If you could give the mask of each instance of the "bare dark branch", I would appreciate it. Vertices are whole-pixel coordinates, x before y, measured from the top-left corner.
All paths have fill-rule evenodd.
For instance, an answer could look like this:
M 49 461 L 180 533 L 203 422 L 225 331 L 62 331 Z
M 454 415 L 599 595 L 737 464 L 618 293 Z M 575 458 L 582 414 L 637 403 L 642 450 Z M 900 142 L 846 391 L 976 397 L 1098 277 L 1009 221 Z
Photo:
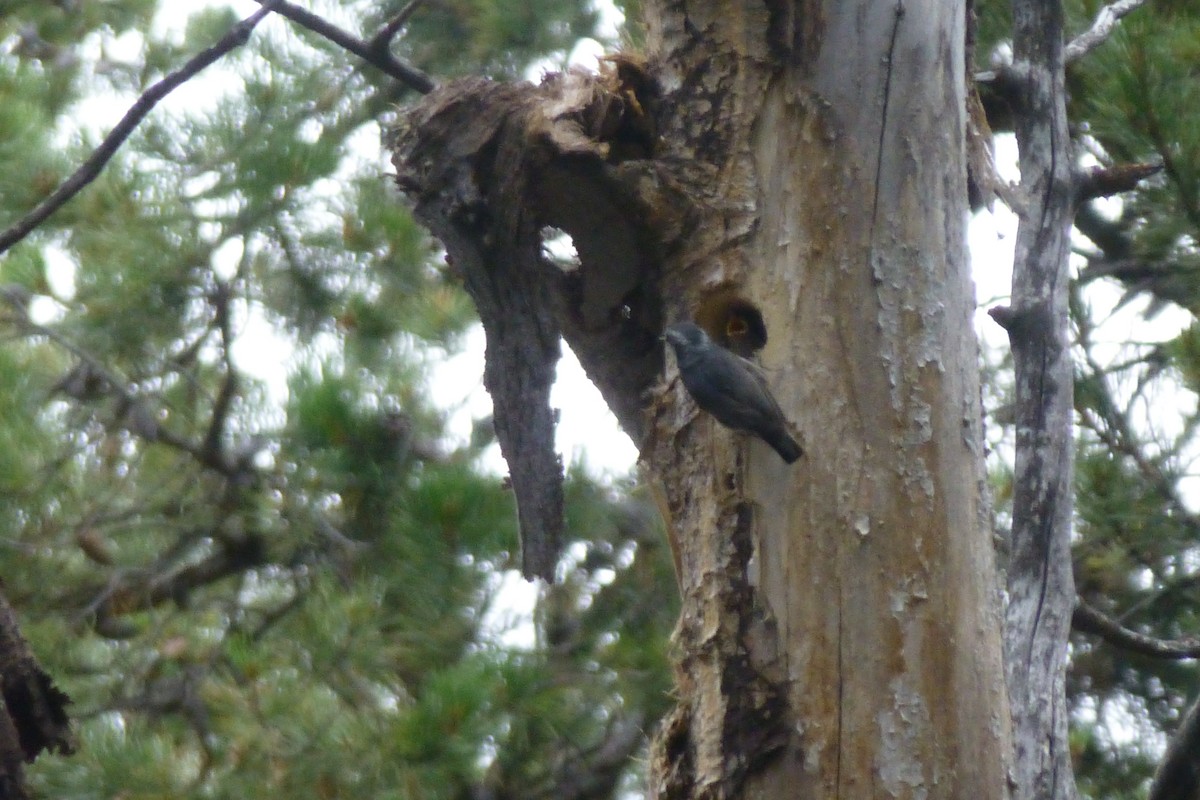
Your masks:
M 1122 625 L 1082 599 L 1078 599 L 1072 618 L 1073 630 L 1098 636 L 1110 644 L 1128 651 L 1151 657 L 1176 660 L 1200 658 L 1200 638 L 1191 637 L 1177 640 L 1166 640 L 1140 633 Z
M 84 589 L 89 594 L 94 594 L 95 598 L 86 611 L 94 616 L 97 632 L 112 638 L 123 638 L 127 633 L 126 628 L 117 624 L 117 620 L 131 613 L 161 606 L 170 602 L 183 604 L 193 591 L 260 566 L 266 562 L 265 547 L 260 534 L 248 532 L 237 538 L 221 535 L 222 542 L 219 549 L 197 562 L 163 574 L 154 569 L 120 574 L 100 589 Z
M 1121 18 L 1143 5 L 1146 0 L 1115 0 L 1117 1 L 1101 8 L 1089 30 L 1072 40 L 1064 49 L 1065 62 L 1070 63 L 1083 57 L 1105 42 L 1110 36 Z
M 0 253 L 4 253 L 27 236 L 99 175 L 101 171 L 136 127 L 164 97 L 230 51 L 246 43 L 252 31 L 263 18 L 272 11 L 279 0 L 264 0 L 262 8 L 237 24 L 215 44 L 192 58 L 184 66 L 160 80 L 144 92 L 83 164 L 64 182 L 30 212 L 0 234 Z
M 211 301 L 215 311 L 217 325 L 221 338 L 222 354 L 225 373 L 212 413 L 210 422 L 201 449 L 208 459 L 221 463 L 226 463 L 222 456 L 221 447 L 229 412 L 238 389 L 238 373 L 232 358 L 233 337 L 230 316 L 231 287 L 223 281 L 219 281 L 211 295 Z
M 289 2 L 276 2 L 272 0 L 255 0 L 263 5 L 270 3 L 276 12 L 336 44 L 420 93 L 427 94 L 436 86 L 435 82 L 425 73 L 391 54 L 385 49 L 364 40 L 336 26 L 319 16 Z
M 1138 163 L 1106 167 L 1097 167 L 1081 170 L 1075 174 L 1074 179 L 1077 203 L 1101 197 L 1105 197 L 1132 190 L 1144 179 L 1162 171 L 1163 163 Z

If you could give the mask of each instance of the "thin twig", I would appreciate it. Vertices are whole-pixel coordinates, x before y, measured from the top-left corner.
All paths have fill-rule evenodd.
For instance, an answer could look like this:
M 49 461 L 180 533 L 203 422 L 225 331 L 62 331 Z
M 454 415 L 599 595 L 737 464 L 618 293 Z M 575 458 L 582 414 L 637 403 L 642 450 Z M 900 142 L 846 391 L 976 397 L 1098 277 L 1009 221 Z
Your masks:
M 1085 32 L 1074 38 L 1064 49 L 1064 57 L 1067 64 L 1078 60 L 1108 40 L 1120 19 L 1144 4 L 1145 0 L 1118 0 L 1100 9 L 1091 27 Z
M 392 40 L 408 21 L 416 10 L 422 5 L 423 0 L 412 0 L 384 25 L 377 32 L 368 42 L 368 46 L 373 50 L 387 52 Z
M 1108 643 L 1125 650 L 1151 657 L 1176 660 L 1200 658 L 1200 639 L 1192 637 L 1176 640 L 1161 639 L 1134 631 L 1122 625 L 1082 599 L 1078 599 L 1072 618 L 1072 628 L 1077 631 L 1096 635 Z
M 231 287 L 218 279 L 216 287 L 211 295 L 211 301 L 215 311 L 216 321 L 221 337 L 222 356 L 225 370 L 225 374 L 218 395 L 214 404 L 210 422 L 201 449 L 211 459 L 224 463 L 221 453 L 221 445 L 225 430 L 229 412 L 238 389 L 238 372 L 232 358 L 233 337 L 230 316 Z
M 74 173 L 28 214 L 0 234 L 0 255 L 21 241 L 98 176 L 103 168 L 137 126 L 166 95 L 229 52 L 247 42 L 252 31 L 265 16 L 273 11 L 280 0 L 263 0 L 263 7 L 231 28 L 217 43 L 193 57 L 184 66 L 168 75 L 149 88 L 137 99 L 124 116 L 89 157 Z
M 436 87 L 435 82 L 424 72 L 396 57 L 386 50 L 375 49 L 372 44 L 336 26 L 319 16 L 289 2 L 273 2 L 273 10 L 356 55 L 390 76 L 400 81 L 421 94 L 427 94 Z M 255 0 L 265 5 L 273 0 Z

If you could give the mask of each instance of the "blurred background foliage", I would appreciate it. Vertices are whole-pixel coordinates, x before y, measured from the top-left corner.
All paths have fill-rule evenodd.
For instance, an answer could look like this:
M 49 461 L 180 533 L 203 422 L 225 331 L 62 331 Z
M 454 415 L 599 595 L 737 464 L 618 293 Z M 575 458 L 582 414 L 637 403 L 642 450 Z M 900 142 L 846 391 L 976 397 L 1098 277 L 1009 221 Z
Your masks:
M 562 585 L 538 591 L 530 619 L 509 608 L 528 593 L 514 576 L 515 524 L 511 495 L 485 463 L 494 449 L 485 419 L 469 443 L 450 435 L 429 387 L 435 363 L 463 349 L 474 311 L 437 248 L 390 191 L 379 129 L 412 94 L 312 33 L 269 18 L 248 42 L 151 115 L 96 182 L 0 262 L 0 578 L 42 663 L 72 698 L 81 748 L 73 757 L 43 756 L 32 769 L 33 786 L 45 797 L 203 797 L 606 798 L 639 796 L 639 751 L 670 700 L 668 638 L 677 610 L 674 576 L 656 512 L 629 480 L 570 471 Z M 1082 599 L 1132 630 L 1172 640 L 1200 635 L 1200 505 L 1194 467 L 1200 370 L 1200 261 L 1200 128 L 1197 77 L 1200 10 L 1188 3 L 1154 3 L 1127 17 L 1110 42 L 1070 68 L 1071 108 L 1080 164 L 1163 163 L 1163 171 L 1118 201 L 1095 199 L 1080 212 L 1075 301 L 1079 451 L 1075 568 Z M 213 42 L 254 5 L 188 5 L 135 0 L 101 3 L 0 1 L 0 225 L 19 217 L 72 171 L 139 91 Z M 1141 798 L 1163 742 L 1198 687 L 1194 662 L 1152 658 L 1088 634 L 1072 639 L 1073 744 L 1082 791 L 1092 798 Z M 602 37 L 598 10 L 582 0 L 425 2 L 394 44 L 397 54 L 438 78 L 480 73 L 507 80 L 561 65 L 580 37 Z M 1001 533 L 1008 503 L 1008 366 L 1002 349 L 984 351 L 992 476 Z M 370 35 L 402 2 L 317 2 L 305 5 L 347 28 Z M 977 2 L 976 69 L 1005 58 L 1007 3 Z M 1070 30 L 1083 31 L 1100 5 L 1070 0 Z M 254 366 L 274 362 L 285 386 Z
M 668 638 L 677 610 L 672 567 L 657 515 L 628 480 L 571 470 L 567 492 L 568 547 L 559 587 L 531 591 L 515 574 L 515 508 L 501 476 L 486 467 L 490 436 L 465 443 L 445 430 L 450 409 L 435 407 L 428 388 L 436 363 L 463 349 L 474 311 L 435 243 L 415 224 L 390 186 L 379 128 L 412 93 L 283 18 L 267 18 L 247 43 L 156 109 L 95 183 L 0 262 L 6 303 L 0 310 L 0 577 L 42 664 L 71 696 L 81 746 L 76 756 L 43 756 L 32 770 L 33 789 L 48 798 L 283 797 L 539 798 L 606 797 L 638 782 L 638 752 L 669 699 Z M 88 2 L 3 3 L 0 37 L 0 225 L 17 219 L 78 165 L 138 93 L 221 36 L 255 5 L 157 3 L 152 0 Z M 512 78 L 559 65 L 580 37 L 600 35 L 597 13 L 581 0 L 425 3 L 395 43 L 395 53 L 441 79 L 466 72 Z M 396 2 L 306 3 L 340 25 L 368 36 L 403 6 Z

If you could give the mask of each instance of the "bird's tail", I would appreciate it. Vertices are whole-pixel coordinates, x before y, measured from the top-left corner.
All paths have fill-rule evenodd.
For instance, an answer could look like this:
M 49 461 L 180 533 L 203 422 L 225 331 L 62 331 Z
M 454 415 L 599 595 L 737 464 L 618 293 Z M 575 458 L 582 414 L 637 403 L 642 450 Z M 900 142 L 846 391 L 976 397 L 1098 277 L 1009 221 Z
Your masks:
M 799 443 L 785 431 L 781 431 L 770 438 L 765 440 L 780 456 L 785 462 L 789 464 L 793 463 L 803 455 L 803 450 Z

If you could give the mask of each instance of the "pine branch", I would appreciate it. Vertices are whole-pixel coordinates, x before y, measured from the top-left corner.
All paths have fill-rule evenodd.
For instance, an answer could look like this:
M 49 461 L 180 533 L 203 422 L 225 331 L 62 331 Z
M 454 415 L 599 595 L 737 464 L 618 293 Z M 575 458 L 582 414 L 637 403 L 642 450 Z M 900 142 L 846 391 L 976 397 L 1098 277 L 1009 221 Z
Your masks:
M 6 294 L 1 296 L 18 314 L 6 320 L 17 324 L 25 334 L 44 337 L 74 355 L 103 388 L 104 392 L 118 400 L 130 431 L 148 442 L 158 442 L 193 457 L 201 464 L 229 478 L 235 478 L 246 466 L 240 463 L 231 463 L 219 449 L 211 449 L 202 444 L 197 444 L 161 425 L 142 397 L 130 387 L 129 382 L 106 366 L 98 357 L 52 328 L 35 323 L 27 317 L 25 307 L 15 298 Z
M 247 42 L 252 31 L 263 18 L 273 10 L 280 0 L 263 0 L 263 7 L 238 23 L 215 44 L 195 56 L 179 69 L 169 74 L 146 90 L 134 103 L 110 133 L 74 173 L 30 212 L 0 234 L 0 255 L 20 242 L 97 177 L 104 167 L 140 123 L 164 97 L 229 52 Z
M 1078 632 L 1092 634 L 1117 647 L 1135 653 L 1156 658 L 1176 660 L 1200 658 L 1200 638 L 1192 637 L 1174 640 L 1167 640 L 1140 633 L 1126 627 L 1080 598 L 1077 602 L 1072 618 L 1072 628 Z
M 270 4 L 276 12 L 336 44 L 420 93 L 427 94 L 435 88 L 436 84 L 427 74 L 391 54 L 387 48 L 393 35 L 387 35 L 388 28 L 394 23 L 395 19 L 388 23 L 369 42 L 336 26 L 319 16 L 285 0 L 255 0 L 261 4 Z M 400 24 L 395 26 L 397 30 L 403 25 L 403 19 Z
M 551 788 L 547 795 L 562 800 L 587 800 L 591 798 L 612 796 L 629 761 L 645 743 L 646 737 L 644 716 L 636 710 L 633 714 L 618 716 L 609 723 L 606 735 L 598 745 L 589 751 L 564 760 Z
M 1156 494 L 1171 507 L 1173 517 L 1183 524 L 1195 527 L 1200 524 L 1200 516 L 1191 512 L 1179 493 L 1174 478 L 1157 462 L 1149 458 L 1143 448 L 1138 445 L 1138 440 L 1126 410 L 1118 409 L 1110 400 L 1102 405 L 1081 406 L 1077 409 L 1080 425 L 1092 430 L 1100 441 L 1115 455 L 1125 455 Z M 1085 314 L 1075 314 L 1078 331 L 1078 343 L 1084 355 L 1085 363 L 1093 375 L 1102 382 L 1104 399 L 1112 397 L 1104 380 L 1105 371 L 1093 356 L 1093 327 Z
M 1115 0 L 1117 1 L 1101 8 L 1089 30 L 1074 38 L 1064 49 L 1064 57 L 1067 64 L 1078 60 L 1108 40 L 1120 19 L 1144 4 L 1145 0 Z
M 194 591 L 267 564 L 266 547 L 262 534 L 252 531 L 244 532 L 236 538 L 213 531 L 212 538 L 221 542 L 219 549 L 200 560 L 178 569 L 172 569 L 168 563 L 181 553 L 190 539 L 183 537 L 172 553 L 158 559 L 157 564 L 149 568 L 116 573 L 103 587 L 88 587 L 81 590 L 80 594 L 93 597 L 79 616 L 92 619 L 97 632 L 106 637 L 116 639 L 126 638 L 136 632 L 136 627 L 124 621 L 130 614 L 172 603 L 183 606 Z
M 1180 496 L 1172 479 L 1137 446 L 1127 418 L 1113 407 L 1107 410 L 1082 408 L 1078 411 L 1081 424 L 1092 430 L 1102 442 L 1115 454 L 1122 454 L 1129 458 L 1138 471 L 1160 498 L 1172 507 L 1174 517 L 1182 523 L 1195 527 L 1200 523 L 1200 518 L 1188 510 L 1188 506 Z M 1089 366 L 1099 375 L 1099 368 L 1088 355 Z

